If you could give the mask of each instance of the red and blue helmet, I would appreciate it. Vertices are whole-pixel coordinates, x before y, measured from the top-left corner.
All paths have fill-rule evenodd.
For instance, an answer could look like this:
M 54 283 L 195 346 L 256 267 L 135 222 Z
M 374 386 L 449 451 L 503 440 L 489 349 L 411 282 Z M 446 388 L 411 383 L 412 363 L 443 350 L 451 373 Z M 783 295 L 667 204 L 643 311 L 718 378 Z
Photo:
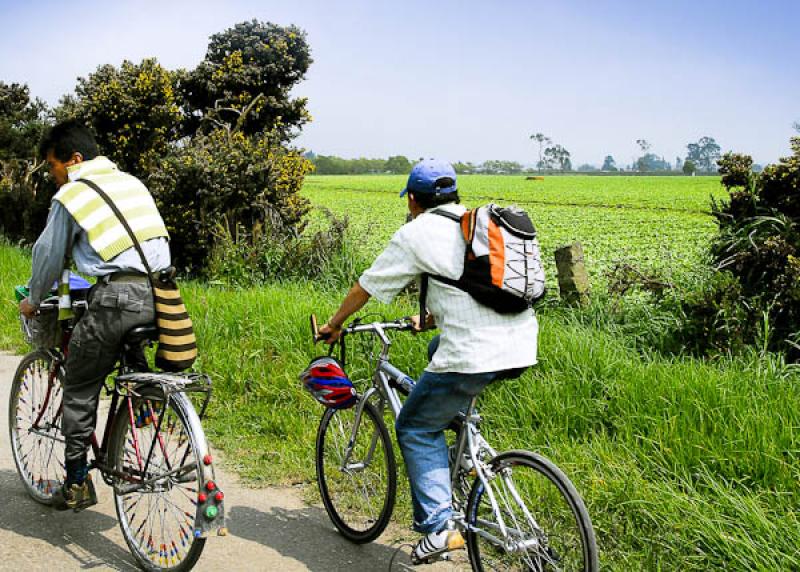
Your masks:
M 344 371 L 340 363 L 333 357 L 324 356 L 313 359 L 309 365 L 299 376 L 304 386 L 318 402 L 327 407 L 337 409 L 345 409 L 353 406 L 357 400 L 356 390 Z

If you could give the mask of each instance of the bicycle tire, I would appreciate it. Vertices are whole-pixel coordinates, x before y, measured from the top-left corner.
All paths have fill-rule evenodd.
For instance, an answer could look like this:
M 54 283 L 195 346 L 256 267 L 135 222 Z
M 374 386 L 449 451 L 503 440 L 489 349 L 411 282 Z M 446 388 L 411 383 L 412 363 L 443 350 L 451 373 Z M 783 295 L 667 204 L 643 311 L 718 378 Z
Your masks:
M 14 375 L 9 400 L 9 435 L 13 457 L 18 473 L 27 493 L 36 501 L 45 505 L 50 505 L 55 491 L 62 485 L 65 473 L 64 462 L 64 442 L 61 430 L 61 407 L 63 392 L 63 370 L 59 364 L 54 364 L 54 356 L 45 350 L 37 350 L 24 356 Z M 37 433 L 31 432 L 38 418 Z M 51 375 L 53 384 L 48 391 Z M 45 411 L 39 415 L 44 406 Z
M 164 458 L 171 459 L 169 466 L 188 461 L 191 455 L 197 468 L 183 478 L 184 483 L 173 477 L 166 477 L 153 485 L 153 490 L 161 487 L 168 488 L 170 500 L 163 498 L 163 494 L 153 491 L 122 493 L 121 488 L 127 482 L 117 476 L 114 488 L 114 502 L 122 534 L 131 552 L 142 569 L 153 572 L 180 572 L 191 570 L 201 555 L 206 539 L 194 537 L 198 493 L 202 490 L 201 460 L 197 452 L 203 450 L 193 429 L 196 413 L 184 394 L 171 394 L 168 411 L 164 413 L 164 393 L 156 387 L 137 388 L 139 396 L 131 398 L 136 435 L 142 448 L 141 456 L 147 455 L 155 433 L 156 417 L 161 417 L 161 432 L 166 445 L 155 446 L 151 466 L 165 466 Z M 110 466 L 115 470 L 131 474 L 137 473 L 137 465 L 135 443 L 127 400 L 123 400 L 114 419 L 109 454 Z M 140 504 L 148 506 L 143 517 L 137 510 Z M 171 517 L 170 530 L 165 530 L 165 518 Z M 141 477 L 154 478 L 152 469 L 144 476 L 138 468 Z M 157 523 L 150 522 L 154 513 L 160 517 Z M 160 528 L 161 537 L 154 539 L 152 534 L 160 532 L 155 528 Z M 177 490 L 181 492 L 177 495 L 170 494 Z
M 594 572 L 598 570 L 598 555 L 594 531 L 584 503 L 573 484 L 555 464 L 540 455 L 526 451 L 509 451 L 500 454 L 488 462 L 492 477 L 488 480 L 507 525 L 511 530 L 510 543 L 516 544 L 517 550 L 510 551 L 481 535 L 476 528 L 500 537 L 498 523 L 482 481 L 476 478 L 469 497 L 467 513 L 467 548 L 472 569 L 476 572 L 503 570 L 533 570 L 538 571 L 557 570 Z M 512 487 L 518 491 L 517 496 L 527 505 L 525 510 L 513 499 Z M 527 542 L 530 546 L 519 549 L 522 542 Z M 533 520 L 525 515 L 526 510 Z
M 319 489 L 326 511 L 339 532 L 351 542 L 361 544 L 373 541 L 385 530 L 391 518 L 396 498 L 397 475 L 396 464 L 389 434 L 383 420 L 373 404 L 366 402 L 364 407 L 350 464 L 355 465 L 361 460 L 366 459 L 370 448 L 374 447 L 371 462 L 359 470 L 352 470 L 349 474 L 341 469 L 345 450 L 348 445 L 358 405 L 348 409 L 327 409 L 321 418 L 316 441 L 316 470 Z M 381 490 L 371 493 L 370 485 L 380 486 Z M 372 431 L 365 430 L 365 422 L 371 425 Z

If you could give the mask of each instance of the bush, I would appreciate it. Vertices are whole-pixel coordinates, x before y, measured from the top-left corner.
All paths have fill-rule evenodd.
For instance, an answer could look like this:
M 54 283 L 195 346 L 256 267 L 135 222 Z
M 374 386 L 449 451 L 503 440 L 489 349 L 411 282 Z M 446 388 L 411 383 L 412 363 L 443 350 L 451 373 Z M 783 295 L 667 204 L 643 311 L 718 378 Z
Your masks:
M 239 132 L 219 129 L 207 135 L 199 134 L 188 143 L 162 159 L 148 181 L 171 236 L 171 244 L 176 267 L 195 275 L 203 273 L 213 248 L 215 236 L 237 236 L 241 228 L 254 230 L 263 227 L 269 216 L 279 221 L 281 228 L 291 228 L 300 233 L 303 227 L 303 218 L 309 208 L 308 201 L 298 194 L 304 178 L 312 165 L 296 151 L 284 148 L 272 135 L 248 137 Z
M 795 358 L 800 356 L 795 338 L 800 328 L 800 226 L 800 138 L 792 138 L 793 155 L 767 167 L 760 175 L 753 174 L 751 157 L 728 153 L 720 161 L 721 180 L 729 191 L 729 200 L 711 204 L 720 231 L 711 247 L 712 261 L 716 268 L 729 272 L 738 285 L 738 304 L 746 322 L 762 324 L 759 328 L 751 327 L 742 329 L 743 342 L 761 344 L 766 349 L 790 352 Z M 713 312 L 719 297 L 707 301 L 707 310 Z M 727 304 L 733 303 L 729 297 L 723 297 Z
M 317 284 L 340 286 L 352 283 L 357 279 L 359 271 L 363 269 L 347 237 L 349 222 L 347 217 L 338 217 L 326 209 L 320 209 L 327 220 L 327 227 L 311 233 L 297 233 L 294 227 L 284 225 L 279 217 L 269 217 L 249 232 L 239 226 L 233 235 L 226 225 L 218 225 L 215 244 L 208 266 L 209 278 L 230 285 L 245 287 L 287 280 L 315 280 Z
M 145 176 L 159 157 L 168 151 L 170 142 L 175 139 L 183 115 L 175 91 L 178 75 L 164 68 L 154 59 L 145 59 L 139 65 L 125 60 L 119 68 L 109 64 L 101 66 L 86 78 L 79 78 L 76 90 L 77 98 L 68 97 L 63 100 L 61 108 L 57 111 L 60 118 L 75 117 L 92 127 L 101 150 L 123 170 L 139 177 Z

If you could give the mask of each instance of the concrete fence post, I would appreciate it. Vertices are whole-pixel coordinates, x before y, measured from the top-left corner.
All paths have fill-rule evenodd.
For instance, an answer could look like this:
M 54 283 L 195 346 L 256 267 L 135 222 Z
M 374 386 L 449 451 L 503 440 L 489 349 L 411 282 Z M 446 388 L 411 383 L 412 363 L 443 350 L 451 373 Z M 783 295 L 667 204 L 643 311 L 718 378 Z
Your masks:
M 589 301 L 590 285 L 584 262 L 584 255 L 581 243 L 577 242 L 570 245 L 559 248 L 555 251 L 555 259 L 557 268 L 560 296 L 563 302 L 570 304 L 586 305 Z

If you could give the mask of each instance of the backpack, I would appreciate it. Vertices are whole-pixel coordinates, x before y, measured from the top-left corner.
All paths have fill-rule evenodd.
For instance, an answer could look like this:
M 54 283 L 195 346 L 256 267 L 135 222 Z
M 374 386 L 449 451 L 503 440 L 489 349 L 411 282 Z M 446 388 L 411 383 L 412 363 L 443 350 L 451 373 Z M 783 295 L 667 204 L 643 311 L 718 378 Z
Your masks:
M 536 231 L 527 213 L 516 206 L 504 207 L 492 203 L 468 211 L 461 216 L 442 210 L 429 211 L 459 223 L 466 245 L 463 274 L 458 280 L 431 274 L 423 274 L 420 290 L 421 317 L 425 315 L 425 302 L 429 277 L 458 288 L 468 293 L 478 302 L 502 314 L 519 313 L 529 308 L 545 294 L 545 278 Z

